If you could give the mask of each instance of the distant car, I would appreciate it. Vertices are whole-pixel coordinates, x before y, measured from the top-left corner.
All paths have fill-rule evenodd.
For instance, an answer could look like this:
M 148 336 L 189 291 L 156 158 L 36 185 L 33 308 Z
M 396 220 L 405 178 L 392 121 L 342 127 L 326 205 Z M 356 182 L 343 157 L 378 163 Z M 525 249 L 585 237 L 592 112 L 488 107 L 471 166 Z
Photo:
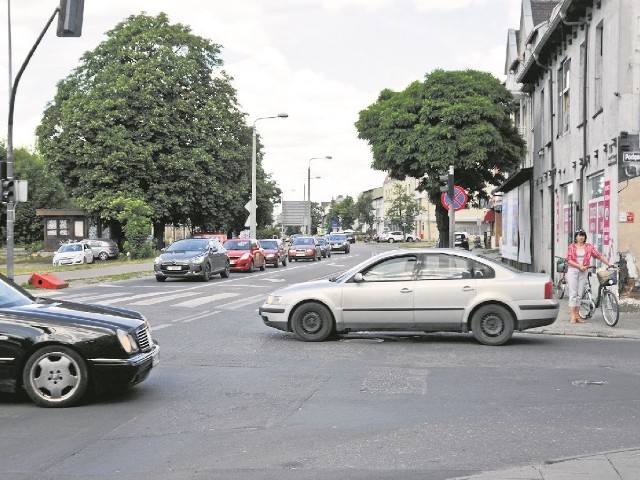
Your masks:
M 209 281 L 214 274 L 220 274 L 222 278 L 228 278 L 230 271 L 230 261 L 227 252 L 221 243 L 215 239 L 197 239 L 192 238 L 178 240 L 162 250 L 159 256 L 155 258 L 154 267 L 157 282 L 163 282 L 168 278 L 198 278 L 204 281 Z
M 60 246 L 58 250 L 54 253 L 53 260 L 53 266 L 69 265 L 84 264 L 89 264 L 94 262 L 94 257 L 93 252 L 87 243 L 79 242 L 73 242 L 71 243 L 66 243 Z
M 98 258 L 101 260 L 105 261 L 109 259 L 116 259 L 119 255 L 119 249 L 117 244 L 113 240 L 109 239 L 83 239 L 82 242 L 87 243 L 90 247 L 94 255 L 94 258 Z
M 346 236 L 348 241 L 353 244 L 354 243 L 356 242 L 355 232 L 352 230 L 345 230 L 341 232 L 338 233 L 344 233 Z
M 324 236 L 320 237 L 316 237 L 317 240 L 320 248 L 322 257 L 325 258 L 330 258 L 331 254 L 331 249 L 329 244 Z
M 391 243 L 400 242 L 404 242 L 405 240 L 405 236 L 402 231 L 391 231 L 383 234 L 380 241 Z
M 458 248 L 462 248 L 463 249 L 468 250 L 470 249 L 469 242 L 469 237 L 468 233 L 464 232 L 455 232 L 454 235 L 454 246 Z
M 322 259 L 321 249 L 316 238 L 309 236 L 300 236 L 295 238 L 289 248 L 288 255 L 288 261 L 309 260 L 316 261 Z
M 332 233 L 327 236 L 327 242 L 329 243 L 331 251 L 341 251 L 345 253 L 345 254 L 349 253 L 350 249 L 350 243 L 344 233 Z
M 69 407 L 82 400 L 86 393 L 93 388 L 111 390 L 129 387 L 144 381 L 158 361 L 159 347 L 152 338 L 149 324 L 143 315 L 138 312 L 115 306 L 76 303 L 52 298 L 37 298 L 4 277 L 0 275 L 0 392 L 15 393 L 23 389 L 36 404 L 45 407 Z
M 264 251 L 266 263 L 268 265 L 272 265 L 277 268 L 282 264 L 282 266 L 287 266 L 287 253 L 288 247 L 281 239 L 261 239 L 259 242 Z
M 234 238 L 228 240 L 223 244 L 230 258 L 231 266 L 231 271 L 244 271 L 252 273 L 257 268 L 264 272 L 266 264 L 265 251 L 261 246 L 257 239 Z
M 514 331 L 549 325 L 555 321 L 559 312 L 559 302 L 553 295 L 552 282 L 547 274 L 520 271 L 486 257 L 458 249 L 421 249 L 392 250 L 368 259 L 356 266 L 332 278 L 296 284 L 273 291 L 258 311 L 267 326 L 293 333 L 303 341 L 322 341 L 334 335 L 362 331 L 388 330 L 426 332 L 472 332 L 478 342 L 488 345 L 501 345 L 509 341 Z

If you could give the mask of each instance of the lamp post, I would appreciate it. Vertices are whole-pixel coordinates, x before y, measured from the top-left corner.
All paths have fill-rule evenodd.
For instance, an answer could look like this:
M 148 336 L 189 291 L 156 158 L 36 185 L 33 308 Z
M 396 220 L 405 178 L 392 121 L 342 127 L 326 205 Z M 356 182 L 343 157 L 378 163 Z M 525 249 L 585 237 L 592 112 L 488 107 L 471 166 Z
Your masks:
M 328 155 L 324 157 L 313 157 L 308 160 L 308 179 L 307 186 L 308 208 L 308 213 L 309 217 L 308 228 L 307 234 L 311 234 L 311 220 L 312 222 L 311 207 L 310 186 L 311 180 L 310 165 L 312 160 L 319 159 L 332 159 L 332 156 Z
M 257 221 L 256 212 L 257 207 L 256 192 L 257 161 L 256 144 L 256 123 L 260 120 L 278 118 L 287 118 L 289 114 L 281 113 L 274 116 L 261 117 L 254 120 L 252 128 L 252 153 L 251 176 L 251 186 L 250 219 L 250 238 L 256 238 L 256 219 Z

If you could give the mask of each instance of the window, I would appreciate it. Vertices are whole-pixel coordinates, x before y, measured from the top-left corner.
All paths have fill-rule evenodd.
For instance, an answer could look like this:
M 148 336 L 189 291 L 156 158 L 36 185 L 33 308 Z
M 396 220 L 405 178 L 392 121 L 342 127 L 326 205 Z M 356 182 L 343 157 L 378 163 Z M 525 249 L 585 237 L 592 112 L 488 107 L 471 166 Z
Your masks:
M 413 274 L 416 263 L 416 256 L 410 256 L 396 257 L 385 260 L 372 266 L 367 270 L 362 272 L 365 281 L 370 282 L 401 281 L 413 280 Z
M 603 25 L 602 22 L 596 27 L 594 72 L 594 107 L 596 113 L 603 108 L 602 101 L 602 86 L 603 64 Z
M 559 121 L 558 130 L 561 135 L 569 131 L 570 123 L 570 74 L 571 60 L 568 59 L 563 62 L 558 74 L 559 82 L 558 86 L 559 98 Z
M 565 242 L 568 244 L 573 242 L 573 233 L 578 226 L 575 223 L 575 216 L 573 198 L 573 183 L 569 183 L 561 186 L 561 191 L 562 217 L 558 220 L 561 221 L 563 226 L 563 232 L 565 236 Z
M 473 260 L 446 254 L 428 254 L 423 257 L 420 269 L 417 276 L 419 280 L 449 280 L 467 278 L 471 278 L 473 269 Z
M 600 173 L 589 178 L 587 183 L 588 191 L 588 232 L 591 236 L 590 243 L 593 243 L 599 251 L 602 251 L 604 226 L 605 205 L 604 190 L 604 173 Z

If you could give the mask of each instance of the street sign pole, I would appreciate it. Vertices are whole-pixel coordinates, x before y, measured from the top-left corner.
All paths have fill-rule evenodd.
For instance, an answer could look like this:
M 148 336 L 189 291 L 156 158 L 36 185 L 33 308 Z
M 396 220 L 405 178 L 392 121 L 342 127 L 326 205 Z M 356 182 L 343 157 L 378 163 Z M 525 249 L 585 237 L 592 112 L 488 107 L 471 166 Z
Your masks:
M 449 248 L 454 248 L 455 244 L 455 209 L 453 204 L 455 183 L 454 180 L 454 166 L 450 165 L 448 174 L 449 176 L 448 182 L 450 203 L 449 208 Z

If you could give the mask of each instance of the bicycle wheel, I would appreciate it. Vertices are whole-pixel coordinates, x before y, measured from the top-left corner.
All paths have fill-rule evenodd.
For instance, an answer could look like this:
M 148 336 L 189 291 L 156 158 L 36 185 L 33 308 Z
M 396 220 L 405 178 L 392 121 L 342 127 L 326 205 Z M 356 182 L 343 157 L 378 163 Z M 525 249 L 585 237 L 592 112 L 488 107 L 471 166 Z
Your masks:
M 565 278 L 561 278 L 556 282 L 555 287 L 555 292 L 556 296 L 558 299 L 562 299 L 564 297 L 566 289 L 566 281 L 563 279 Z
M 595 310 L 595 305 L 590 292 L 585 292 L 582 297 L 580 301 L 579 310 L 579 317 L 583 319 L 589 319 L 593 314 Z
M 607 325 L 612 327 L 616 325 L 618 321 L 619 317 L 619 313 L 618 302 L 614 293 L 607 289 L 604 289 L 602 296 L 601 302 L 601 307 L 604 319 Z

